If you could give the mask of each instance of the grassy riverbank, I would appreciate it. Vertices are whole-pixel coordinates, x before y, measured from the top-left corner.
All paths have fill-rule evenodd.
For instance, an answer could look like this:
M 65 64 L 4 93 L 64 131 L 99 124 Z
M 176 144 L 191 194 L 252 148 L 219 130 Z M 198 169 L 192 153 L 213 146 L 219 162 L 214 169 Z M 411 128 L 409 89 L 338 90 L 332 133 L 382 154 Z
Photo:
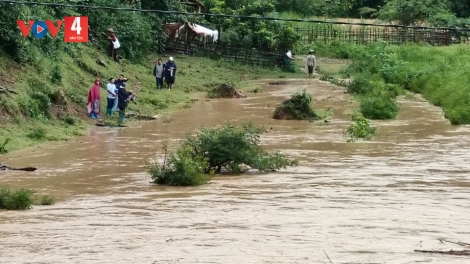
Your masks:
M 138 104 L 129 104 L 128 112 L 132 111 L 144 115 L 150 116 L 180 108 L 191 106 L 191 97 L 193 92 L 205 91 L 223 83 L 232 83 L 245 92 L 251 91 L 257 88 L 247 83 L 248 79 L 293 77 L 300 75 L 284 73 L 277 69 L 267 69 L 204 58 L 173 55 L 178 66 L 177 80 L 173 90 L 156 91 L 152 74 L 153 64 L 158 55 L 152 57 L 145 60 L 140 64 L 132 64 L 124 62 L 120 64 L 111 61 L 104 54 L 84 45 L 76 47 L 76 54 L 69 54 L 65 52 L 56 59 L 51 59 L 46 56 L 39 57 L 36 64 L 22 66 L 14 63 L 5 56 L 0 56 L 0 86 L 12 88 L 16 93 L 0 94 L 0 153 L 7 152 L 49 141 L 60 140 L 66 140 L 72 136 L 83 135 L 91 125 L 97 122 L 88 118 L 86 111 L 87 93 L 93 82 L 95 76 L 99 76 L 102 81 L 102 112 L 105 108 L 105 89 L 106 79 L 110 77 L 118 77 L 122 72 L 129 80 L 128 89 L 138 93 Z M 97 63 L 97 59 L 102 60 L 107 66 L 102 66 Z M 117 121 L 117 116 L 107 121 Z M 161 55 L 165 62 L 168 55 Z M 6 139 L 10 139 L 8 143 L 2 146 Z
M 330 57 L 353 60 L 352 64 L 341 69 L 339 73 L 343 78 L 350 78 L 354 80 L 348 87 L 348 91 L 358 96 L 360 103 L 360 112 L 369 119 L 387 119 L 394 118 L 400 112 L 395 100 L 396 96 L 408 91 L 421 94 L 433 104 L 442 108 L 445 113 L 445 117 L 453 124 L 470 124 L 470 78 L 468 74 L 470 70 L 470 45 L 463 44 L 444 47 L 434 47 L 427 45 L 413 45 L 393 46 L 380 43 L 367 45 L 333 44 L 332 45 L 312 44 L 311 46 L 317 49 L 320 57 Z

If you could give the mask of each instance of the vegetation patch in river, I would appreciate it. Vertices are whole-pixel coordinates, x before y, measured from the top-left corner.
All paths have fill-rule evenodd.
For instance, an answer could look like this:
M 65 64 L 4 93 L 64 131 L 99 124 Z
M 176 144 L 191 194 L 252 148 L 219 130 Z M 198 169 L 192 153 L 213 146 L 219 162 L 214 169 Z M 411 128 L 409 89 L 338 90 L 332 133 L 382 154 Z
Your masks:
M 318 114 L 314 110 L 312 106 L 312 98 L 310 94 L 306 93 L 305 88 L 302 93 L 296 92 L 291 98 L 284 101 L 283 103 L 276 107 L 273 117 L 274 119 L 291 120 L 314 120 L 319 119 Z
M 49 205 L 54 204 L 54 201 L 52 197 L 46 195 L 39 198 L 34 196 L 35 191 L 26 188 L 12 189 L 6 186 L 0 186 L 0 209 L 13 210 L 25 210 L 31 208 L 32 204 Z
M 225 83 L 221 85 L 219 85 L 208 92 L 208 97 L 213 98 L 245 98 L 246 96 L 241 93 L 232 83 Z
M 151 165 L 148 171 L 154 182 L 158 184 L 164 184 L 182 186 L 191 186 L 203 184 L 210 180 L 212 175 L 224 172 L 235 174 L 240 174 L 247 170 L 242 169 L 245 166 L 264 172 L 274 171 L 291 166 L 295 166 L 298 164 L 297 160 L 289 159 L 286 155 L 279 152 L 268 152 L 263 150 L 260 146 L 260 136 L 267 130 L 250 124 L 239 126 L 228 124 L 219 128 L 205 128 L 201 129 L 196 136 L 188 136 L 179 146 L 175 152 L 169 152 L 165 146 L 165 157 L 163 163 L 156 163 Z
M 375 133 L 376 129 L 375 127 L 371 127 L 370 125 L 370 121 L 366 118 L 360 115 L 356 114 L 352 115 L 352 120 L 355 122 L 347 129 L 346 133 L 349 137 L 348 142 L 354 142 L 358 139 L 370 140 Z

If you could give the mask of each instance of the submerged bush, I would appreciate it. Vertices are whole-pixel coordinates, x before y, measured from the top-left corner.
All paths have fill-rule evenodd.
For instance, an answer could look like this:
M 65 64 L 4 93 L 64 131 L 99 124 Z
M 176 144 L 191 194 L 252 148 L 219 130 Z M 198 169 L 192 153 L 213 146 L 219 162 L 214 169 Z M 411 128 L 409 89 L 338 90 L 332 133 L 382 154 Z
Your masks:
M 54 199 L 51 197 L 47 195 L 43 195 L 45 196 L 42 196 L 40 201 L 39 204 L 42 205 L 53 205 L 54 203 Z
M 383 120 L 388 119 L 392 119 L 396 117 L 399 111 L 399 108 L 396 101 L 393 97 L 384 95 L 368 95 L 361 98 L 360 108 L 360 112 L 361 112 L 363 116 L 369 119 L 381 119 Z
M 8 187 L 0 187 L 0 209 L 15 210 L 24 210 L 30 208 L 33 203 L 33 191 L 28 189 L 20 188 L 22 189 L 13 190 Z
M 302 93 L 296 92 L 291 98 L 284 101 L 283 103 L 276 107 L 273 117 L 274 119 L 293 120 L 313 120 L 318 119 L 318 115 L 315 112 L 312 106 L 312 99 L 311 95 L 306 93 L 305 88 Z
M 370 123 L 369 120 L 362 116 L 358 115 L 353 115 L 352 119 L 355 123 L 351 124 L 351 126 L 347 129 L 346 134 L 350 137 L 347 142 L 353 142 L 360 138 L 367 140 L 371 139 L 371 137 L 375 134 L 376 128 L 370 127 Z
M 254 126 L 250 124 L 240 127 L 229 124 L 219 128 L 202 128 L 196 136 L 188 136 L 174 153 L 166 153 L 163 164 L 159 164 L 151 165 L 148 171 L 155 183 L 184 186 L 200 185 L 206 182 L 210 179 L 210 175 L 224 171 L 238 174 L 243 171 L 242 166 L 244 165 L 263 172 L 275 171 L 284 168 L 297 165 L 297 161 L 288 159 L 287 156 L 278 152 L 269 153 L 261 149 L 260 144 L 260 135 L 266 130 Z

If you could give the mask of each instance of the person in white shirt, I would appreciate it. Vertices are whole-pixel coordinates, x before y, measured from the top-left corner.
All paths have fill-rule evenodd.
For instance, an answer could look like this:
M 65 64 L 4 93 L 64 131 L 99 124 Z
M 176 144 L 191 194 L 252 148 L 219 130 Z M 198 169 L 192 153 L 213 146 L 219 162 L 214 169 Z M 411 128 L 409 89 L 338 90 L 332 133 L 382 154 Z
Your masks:
M 307 56 L 307 65 L 309 77 L 312 77 L 313 73 L 313 72 L 316 68 L 316 64 L 315 52 L 314 50 L 310 50 Z
M 107 109 L 106 116 L 111 116 L 113 112 L 113 108 L 116 97 L 116 87 L 114 83 L 114 78 L 109 78 L 109 81 L 107 85 Z

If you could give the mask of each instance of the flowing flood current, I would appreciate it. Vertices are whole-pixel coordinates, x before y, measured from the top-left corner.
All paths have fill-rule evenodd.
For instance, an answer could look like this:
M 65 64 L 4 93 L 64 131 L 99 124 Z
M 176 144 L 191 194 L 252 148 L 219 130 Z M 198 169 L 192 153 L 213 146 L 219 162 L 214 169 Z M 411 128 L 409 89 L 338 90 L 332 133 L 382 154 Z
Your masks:
M 440 109 L 417 97 L 413 100 L 400 99 L 401 112 L 396 120 L 372 122 L 378 128 L 374 141 L 347 143 L 344 133 L 350 123 L 350 113 L 358 105 L 340 88 L 315 80 L 289 80 L 282 85 L 263 85 L 263 93 L 253 94 L 244 99 L 199 100 L 190 108 L 171 115 L 171 119 L 137 123 L 127 128 L 94 128 L 89 135 L 66 142 L 52 143 L 6 156 L 8 165 L 16 167 L 35 166 L 39 169 L 32 173 L 12 171 L 0 172 L 0 185 L 31 188 L 56 198 L 56 205 L 38 206 L 26 211 L 0 211 L 0 263 L 149 263 L 241 263 L 470 263 L 470 257 L 415 252 L 414 250 L 464 250 L 460 246 L 438 241 L 442 239 L 470 243 L 470 150 L 470 129 L 466 126 L 451 126 Z M 266 149 L 279 150 L 299 160 L 299 166 L 275 173 L 217 177 L 209 184 L 197 187 L 172 187 L 153 185 L 146 173 L 146 162 L 161 154 L 163 142 L 175 143 L 187 133 L 195 133 L 199 127 L 221 125 L 228 121 L 245 123 L 248 119 L 271 130 L 263 136 L 262 144 Z M 315 109 L 332 108 L 334 113 L 329 122 L 281 121 L 272 119 L 274 107 L 295 92 L 305 88 L 313 96 Z

